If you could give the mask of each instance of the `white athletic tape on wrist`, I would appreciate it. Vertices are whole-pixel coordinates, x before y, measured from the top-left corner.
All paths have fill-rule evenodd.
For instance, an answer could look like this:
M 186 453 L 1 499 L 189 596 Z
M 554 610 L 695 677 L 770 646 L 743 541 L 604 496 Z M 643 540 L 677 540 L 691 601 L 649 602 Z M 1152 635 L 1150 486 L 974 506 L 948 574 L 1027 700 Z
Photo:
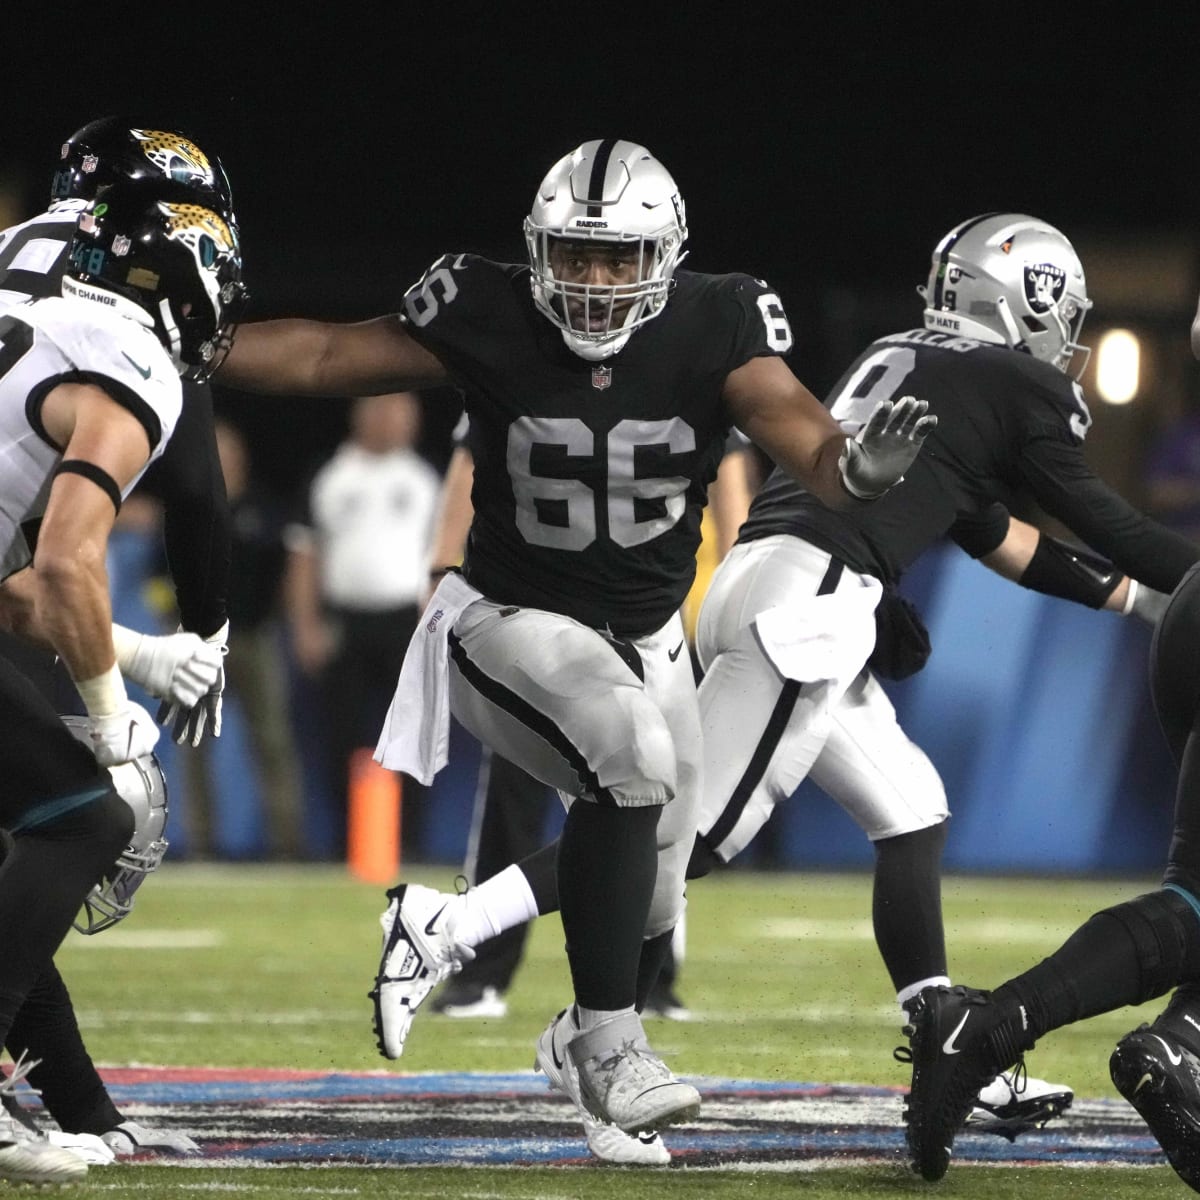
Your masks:
M 86 680 L 76 682 L 75 686 L 91 717 L 96 718 L 108 717 L 117 713 L 127 702 L 127 695 L 121 672 L 116 662 L 104 673 Z

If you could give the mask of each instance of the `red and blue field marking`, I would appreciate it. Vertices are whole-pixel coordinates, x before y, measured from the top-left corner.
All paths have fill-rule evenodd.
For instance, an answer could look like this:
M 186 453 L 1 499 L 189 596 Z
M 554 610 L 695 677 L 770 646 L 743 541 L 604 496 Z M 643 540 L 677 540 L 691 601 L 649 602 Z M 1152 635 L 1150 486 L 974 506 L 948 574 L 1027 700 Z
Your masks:
M 415 1074 L 171 1068 L 110 1068 L 101 1071 L 118 1107 L 131 1119 L 170 1126 L 193 1136 L 203 1149 L 199 1157 L 171 1160 L 182 1166 L 449 1166 L 594 1165 L 569 1101 L 548 1089 L 541 1074 Z M 692 1078 L 705 1097 L 702 1121 L 672 1129 L 664 1137 L 676 1167 L 719 1169 L 906 1162 L 901 1117 L 903 1088 Z M 1166 1160 L 1141 1119 L 1124 1100 L 1077 1100 L 1070 1111 L 1043 1131 L 1022 1135 L 1014 1145 L 995 1135 L 964 1133 L 956 1140 L 955 1161 L 961 1164 L 1157 1165 Z

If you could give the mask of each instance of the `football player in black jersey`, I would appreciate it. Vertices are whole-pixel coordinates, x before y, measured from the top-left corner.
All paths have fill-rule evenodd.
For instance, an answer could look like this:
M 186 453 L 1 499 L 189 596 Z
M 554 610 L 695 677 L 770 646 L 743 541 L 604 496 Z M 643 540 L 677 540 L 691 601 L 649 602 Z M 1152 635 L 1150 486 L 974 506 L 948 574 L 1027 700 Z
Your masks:
M 49 702 L 9 659 L 0 655 L 0 826 L 13 836 L 0 876 L 0 1039 L 6 1042 L 27 997 L 50 966 L 58 946 L 89 891 L 130 843 L 134 819 L 105 768 L 138 760 L 152 751 L 160 734 L 151 716 L 125 694 L 125 673 L 159 697 L 190 710 L 213 688 L 221 666 L 221 652 L 194 634 L 151 640 L 113 626 L 105 560 L 108 538 L 120 505 L 170 438 L 182 406 L 181 374 L 213 369 L 224 353 L 243 291 L 237 232 L 220 213 L 197 202 L 195 191 L 166 181 L 119 181 L 104 189 L 80 216 L 63 277 L 63 295 L 0 307 L 0 556 L 0 628 L 38 642 L 60 656 L 87 711 L 85 740 L 76 741 Z M 11 1136 L 9 1117 L 0 1117 L 0 1177 L 44 1182 L 77 1177 L 81 1161 L 52 1162 L 40 1143 L 29 1148 Z
M 780 300 L 767 284 L 743 275 L 714 276 L 678 270 L 687 231 L 683 201 L 669 173 L 642 146 L 612 139 L 587 142 L 557 162 L 539 187 L 525 227 L 529 265 L 501 265 L 470 254 L 446 254 L 405 294 L 403 313 L 353 325 L 278 320 L 242 327 L 221 382 L 258 391 L 344 395 L 455 383 L 465 392 L 474 467 L 474 516 L 462 571 L 446 574 L 412 643 L 376 754 L 383 764 L 428 781 L 444 761 L 449 710 L 483 742 L 565 795 L 569 805 L 558 855 L 558 893 L 576 1002 L 551 1022 L 538 1043 L 537 1062 L 585 1115 L 626 1136 L 695 1116 L 700 1095 L 675 1077 L 649 1048 L 636 1010 L 683 906 L 683 874 L 694 831 L 701 743 L 696 695 L 678 610 L 693 576 L 701 509 L 727 434 L 735 424 L 827 504 L 854 507 L 885 492 L 908 468 L 929 428 L 923 404 L 910 398 L 885 403 L 849 438 L 782 362 L 793 338 Z M 383 917 L 384 948 L 374 996 L 376 1027 L 385 1056 L 399 1056 L 413 1014 L 454 953 L 446 896 L 401 884 Z
M 0 303 L 60 294 L 68 247 L 81 212 L 101 187 L 122 179 L 166 179 L 186 187 L 231 223 L 234 219 L 229 182 L 221 163 L 183 133 L 138 125 L 118 116 L 106 116 L 86 123 L 62 144 L 50 189 L 50 205 L 45 212 L 0 232 Z M 180 615 L 180 627 L 224 648 L 228 634 L 226 603 L 229 583 L 231 532 L 229 509 L 216 446 L 211 393 L 206 384 L 184 380 L 185 401 L 177 428 L 162 457 L 150 467 L 138 489 L 163 501 L 163 541 Z M 212 693 L 187 714 L 164 705 L 157 717 L 171 726 L 176 741 L 197 745 L 207 731 L 219 736 L 223 673 Z M 5 641 L 7 651 L 22 655 L 22 661 L 48 687 L 52 662 L 39 662 L 31 649 Z
M 1200 549 L 1132 508 L 1089 469 L 1081 448 L 1092 419 L 1075 377 L 1081 369 L 1080 325 L 1090 306 L 1082 266 L 1066 237 L 1043 222 L 1022 214 L 990 214 L 960 223 L 936 247 L 926 288 L 924 327 L 880 338 L 865 349 L 833 388 L 829 409 L 838 420 L 857 420 L 881 398 L 909 388 L 926 399 L 940 421 L 903 481 L 871 508 L 835 513 L 776 470 L 756 496 L 736 545 L 718 569 L 702 607 L 696 646 L 706 672 L 700 691 L 705 741 L 704 798 L 689 879 L 733 859 L 807 775 L 837 801 L 872 840 L 876 855 L 873 913 L 877 942 L 903 1010 L 926 988 L 949 984 L 940 902 L 940 863 L 949 809 L 941 779 L 924 752 L 907 738 L 875 673 L 898 678 L 919 668 L 929 647 L 918 617 L 894 591 L 902 574 L 919 555 L 947 535 L 968 553 L 1022 585 L 1095 607 L 1138 612 L 1152 621 Z M 1070 1090 L 1024 1079 L 1018 1096 L 1009 1077 L 996 1077 L 981 1098 L 976 1119 L 1010 1137 L 1070 1104 Z M 1009 508 L 1030 497 L 1091 549 L 1066 544 L 1009 515 Z
M 1151 689 L 1156 711 L 1179 772 L 1173 829 L 1162 888 L 1096 913 L 1059 948 L 1038 965 L 989 992 L 963 986 L 928 988 L 915 999 L 909 1029 L 913 1075 L 906 1115 L 909 1145 L 916 1167 L 928 1178 L 939 1178 L 947 1168 L 956 1132 L 974 1089 L 996 1071 L 1017 1062 L 1047 1031 L 1127 1005 L 1140 1004 L 1175 990 L 1162 1014 L 1122 1037 L 1110 1056 L 1110 1075 L 1116 1087 L 1147 1122 L 1177 1173 L 1194 1191 L 1200 1191 L 1200 751 L 1200 674 L 1200 568 L 1197 564 L 1184 575 L 1157 624 L 1150 654 Z

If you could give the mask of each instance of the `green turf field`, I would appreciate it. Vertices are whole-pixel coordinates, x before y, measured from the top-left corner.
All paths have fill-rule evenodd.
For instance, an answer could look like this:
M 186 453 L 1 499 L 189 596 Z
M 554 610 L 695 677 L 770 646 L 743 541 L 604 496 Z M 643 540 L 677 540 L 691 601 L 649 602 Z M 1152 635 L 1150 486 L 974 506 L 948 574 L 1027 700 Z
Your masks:
M 209 1065 L 350 1071 L 382 1068 L 371 1034 L 368 989 L 376 966 L 381 889 L 356 883 L 337 867 L 281 868 L 169 864 L 142 890 L 135 913 L 121 927 L 91 939 L 72 934 L 57 960 L 77 1005 L 88 1046 L 99 1064 Z M 651 1040 L 680 1074 L 905 1085 L 908 1073 L 890 1054 L 902 1040 L 888 982 L 870 936 L 870 879 L 862 876 L 729 873 L 693 885 L 688 916 L 688 953 L 678 989 L 698 1018 L 691 1023 L 653 1022 Z M 140 1165 L 96 1170 L 76 1193 L 147 1198 L 214 1189 L 265 1198 L 280 1195 L 581 1198 L 617 1196 L 635 1180 L 667 1196 L 866 1196 L 1105 1197 L 1191 1194 L 1168 1167 L 1135 1170 L 955 1167 L 938 1186 L 883 1168 L 810 1172 L 652 1173 L 616 1170 L 472 1169 L 173 1170 Z M 945 884 L 948 941 L 955 980 L 986 987 L 1039 960 L 1091 912 L 1153 886 L 1149 881 L 950 879 Z M 503 1021 L 461 1022 L 418 1016 L 400 1067 L 407 1071 L 512 1071 L 531 1067 L 533 1040 L 569 994 L 557 920 L 540 921 Z M 1106 1061 L 1116 1039 L 1146 1015 L 1126 1010 L 1052 1034 L 1029 1059 L 1031 1073 L 1071 1083 L 1079 1096 L 1113 1097 Z M 451 888 L 452 868 L 420 868 L 406 877 Z

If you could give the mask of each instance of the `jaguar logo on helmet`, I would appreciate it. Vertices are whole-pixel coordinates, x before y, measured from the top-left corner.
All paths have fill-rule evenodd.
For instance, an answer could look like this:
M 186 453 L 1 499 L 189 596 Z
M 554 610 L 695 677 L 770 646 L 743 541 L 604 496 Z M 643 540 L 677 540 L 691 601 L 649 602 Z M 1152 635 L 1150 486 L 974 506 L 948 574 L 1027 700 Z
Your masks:
M 214 172 L 207 156 L 194 142 L 176 133 L 156 130 L 131 129 L 130 133 L 142 143 L 145 156 L 167 177 L 183 183 L 200 182 L 214 187 Z
M 1065 289 L 1066 273 L 1062 268 L 1049 263 L 1026 264 L 1024 270 L 1024 286 L 1026 298 L 1032 311 L 1039 313 L 1046 313 L 1056 306 L 1061 299 Z

